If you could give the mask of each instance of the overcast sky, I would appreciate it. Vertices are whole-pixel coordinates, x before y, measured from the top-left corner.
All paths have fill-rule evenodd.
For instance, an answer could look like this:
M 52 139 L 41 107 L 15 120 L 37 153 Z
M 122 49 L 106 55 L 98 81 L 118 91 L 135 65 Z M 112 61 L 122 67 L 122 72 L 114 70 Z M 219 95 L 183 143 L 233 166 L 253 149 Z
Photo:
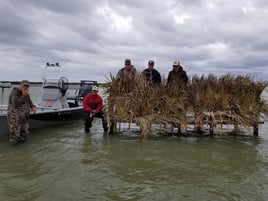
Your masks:
M 141 71 L 146 67 L 149 59 L 155 60 L 155 68 L 166 78 L 174 60 L 179 60 L 189 76 L 214 73 L 217 77 L 227 73 L 238 74 L 253 74 L 257 79 L 268 80 L 268 0 L 143 0 L 0 0 L 0 80 L 18 80 L 27 79 L 31 81 L 42 81 L 44 66 L 46 62 L 54 63 L 59 62 L 63 68 L 64 75 L 71 81 L 77 81 L 86 79 L 101 82 L 105 82 L 110 73 L 115 76 L 118 70 L 123 67 L 125 58 L 130 58 L 137 69 Z

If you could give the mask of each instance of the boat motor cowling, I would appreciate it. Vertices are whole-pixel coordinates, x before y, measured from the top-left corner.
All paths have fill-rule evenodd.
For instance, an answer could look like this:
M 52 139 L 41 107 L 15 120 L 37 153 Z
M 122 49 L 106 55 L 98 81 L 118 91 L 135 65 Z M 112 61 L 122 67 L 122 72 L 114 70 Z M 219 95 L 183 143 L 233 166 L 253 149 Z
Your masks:
M 82 86 L 80 88 L 80 97 L 82 98 L 86 96 L 86 95 L 92 91 L 92 85 L 87 83 L 86 83 L 82 84 Z

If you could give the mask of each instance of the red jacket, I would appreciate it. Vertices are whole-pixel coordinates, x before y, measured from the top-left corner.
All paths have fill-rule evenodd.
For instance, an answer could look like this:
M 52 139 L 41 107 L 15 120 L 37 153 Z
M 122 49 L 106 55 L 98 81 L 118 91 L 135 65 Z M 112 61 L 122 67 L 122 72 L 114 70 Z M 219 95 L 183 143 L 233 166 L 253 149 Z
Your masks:
M 98 95 L 92 95 L 94 94 L 90 93 L 86 95 L 83 100 L 83 107 L 86 112 L 93 112 L 91 111 L 96 110 L 96 113 L 98 113 L 102 110 L 103 106 L 103 101 L 101 97 L 97 94 Z

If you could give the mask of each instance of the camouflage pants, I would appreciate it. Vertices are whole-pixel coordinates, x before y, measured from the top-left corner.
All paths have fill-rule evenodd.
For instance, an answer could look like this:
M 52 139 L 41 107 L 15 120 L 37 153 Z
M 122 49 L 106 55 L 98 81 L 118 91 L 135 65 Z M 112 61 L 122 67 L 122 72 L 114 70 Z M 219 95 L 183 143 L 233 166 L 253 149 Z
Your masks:
M 13 144 L 17 144 L 26 141 L 29 134 L 29 113 L 22 110 L 11 110 L 13 111 L 8 111 L 7 119 L 9 131 L 9 135 L 10 143 Z

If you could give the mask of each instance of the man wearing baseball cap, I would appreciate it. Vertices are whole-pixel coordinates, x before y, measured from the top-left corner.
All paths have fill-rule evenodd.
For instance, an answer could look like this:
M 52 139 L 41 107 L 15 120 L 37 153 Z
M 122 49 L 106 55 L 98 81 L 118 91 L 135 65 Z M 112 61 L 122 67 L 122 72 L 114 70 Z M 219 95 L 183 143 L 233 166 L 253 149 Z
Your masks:
M 121 81 L 125 81 L 127 82 L 128 80 L 133 78 L 137 72 L 136 68 L 132 64 L 130 59 L 125 59 L 125 66 L 119 70 L 116 76 L 116 79 Z
M 154 62 L 153 60 L 149 60 L 148 63 L 148 68 L 144 69 L 143 72 L 142 72 L 145 77 L 145 79 L 153 84 L 160 84 L 161 82 L 161 78 L 160 74 L 154 67 Z
M 86 113 L 85 118 L 85 122 L 84 126 L 85 132 L 89 132 L 89 131 L 92 126 L 92 122 L 94 118 L 94 117 L 103 119 L 102 120 L 102 123 L 104 131 L 107 132 L 108 130 L 108 124 L 104 114 L 102 110 L 103 108 L 103 101 L 101 97 L 101 96 L 98 95 L 98 88 L 97 86 L 93 86 L 92 88 L 92 92 L 87 94 L 84 98 L 83 101 L 83 107 Z
M 167 80 L 167 84 L 168 86 L 175 85 L 182 85 L 187 83 L 188 81 L 188 77 L 186 72 L 184 71 L 182 66 L 181 65 L 179 61 L 174 61 L 173 64 L 173 69 L 169 72 Z
M 30 112 L 36 113 L 36 107 L 33 103 L 30 97 L 29 90 L 30 83 L 26 80 L 22 80 L 19 86 L 20 87 L 14 87 L 10 94 L 8 104 L 7 122 L 8 122 L 10 140 L 11 144 L 17 144 L 26 141 L 29 134 L 29 118 Z

